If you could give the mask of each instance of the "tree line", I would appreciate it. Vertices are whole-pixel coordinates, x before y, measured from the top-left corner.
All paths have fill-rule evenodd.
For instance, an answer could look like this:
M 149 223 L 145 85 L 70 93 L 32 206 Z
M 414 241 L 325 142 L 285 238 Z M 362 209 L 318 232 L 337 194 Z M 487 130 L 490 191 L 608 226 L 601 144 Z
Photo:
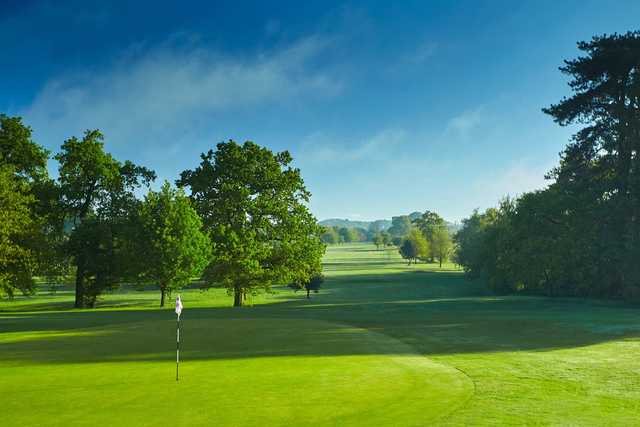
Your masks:
M 321 281 L 321 258 L 325 248 L 320 238 L 322 230 L 306 206 L 310 197 L 298 169 L 291 167 L 292 157 L 287 151 L 275 153 L 254 143 L 224 142 L 201 156 L 201 162 L 195 169 L 183 171 L 175 186 L 165 182 L 157 192 L 150 189 L 156 175 L 152 170 L 128 161 L 120 161 L 104 150 L 104 136 L 97 130 L 87 131 L 81 138 L 71 137 L 65 141 L 55 156 L 32 140 L 32 130 L 18 118 L 1 114 L 0 120 L 0 296 L 12 297 L 17 293 L 28 295 L 36 292 L 36 276 L 52 281 L 73 281 L 75 285 L 75 308 L 93 307 L 101 294 L 125 283 L 157 285 L 162 306 L 166 296 L 199 277 L 206 287 L 224 286 L 234 298 L 234 306 L 241 306 L 247 297 L 276 284 L 289 284 L 299 288 L 314 287 Z M 55 180 L 48 175 L 47 162 L 51 159 L 58 163 L 58 175 Z M 146 197 L 138 198 L 139 191 L 146 191 Z
M 567 61 L 559 70 L 569 78 L 570 95 L 542 110 L 561 126 L 575 126 L 577 130 L 571 141 L 561 153 L 559 165 L 549 172 L 547 177 L 551 182 L 546 189 L 526 193 L 515 199 L 504 199 L 498 207 L 475 213 L 463 221 L 463 227 L 455 236 L 457 247 L 456 259 L 470 275 L 487 279 L 490 287 L 498 292 L 507 293 L 521 292 L 551 296 L 580 296 L 636 299 L 640 297 L 640 168 L 640 32 L 630 32 L 625 34 L 602 35 L 577 44 L 582 56 Z
M 359 227 L 322 226 L 322 230 L 321 239 L 324 243 L 329 244 L 347 243 L 372 241 L 375 235 L 370 229 L 366 229 Z

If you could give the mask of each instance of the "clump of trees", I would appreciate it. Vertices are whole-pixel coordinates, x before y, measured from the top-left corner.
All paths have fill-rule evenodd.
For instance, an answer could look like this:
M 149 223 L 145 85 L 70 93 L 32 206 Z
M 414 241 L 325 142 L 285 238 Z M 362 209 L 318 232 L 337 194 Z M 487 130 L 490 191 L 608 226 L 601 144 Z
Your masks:
M 442 267 L 442 263 L 447 261 L 452 251 L 452 242 L 446 222 L 442 217 L 435 212 L 427 210 L 419 217 L 413 220 L 413 224 L 420 230 L 427 241 L 430 249 L 429 256 L 429 262 L 438 262 L 440 267 Z
M 371 231 L 358 227 L 326 226 L 322 227 L 321 240 L 326 244 L 349 243 L 371 241 L 374 235 Z
M 388 246 L 392 244 L 392 239 L 389 233 L 382 231 L 384 232 L 379 232 L 375 234 L 372 240 L 378 250 L 382 247 L 384 247 Z
M 463 224 L 455 239 L 458 247 L 457 261 L 470 275 L 486 277 L 490 286 L 498 292 L 523 292 L 554 296 L 585 296 L 636 299 L 640 296 L 640 116 L 640 32 L 630 32 L 623 35 L 614 34 L 594 37 L 591 41 L 577 43 L 583 55 L 568 61 L 560 69 L 570 80 L 571 95 L 543 110 L 562 126 L 572 125 L 581 127 L 561 154 L 560 164 L 548 174 L 551 183 L 546 189 L 524 194 L 516 200 L 504 200 L 499 207 L 473 213 Z
M 403 258 L 408 260 L 409 266 L 413 260 L 415 265 L 419 259 L 426 261 L 430 253 L 429 243 L 422 233 L 414 228 L 410 230 L 408 236 L 403 241 L 399 249 L 400 254 Z
M 392 226 L 386 231 L 393 237 L 398 237 L 402 238 L 406 236 L 410 233 L 412 226 L 412 221 L 409 215 L 398 216 L 392 217 Z
M 162 306 L 167 295 L 202 275 L 209 286 L 226 285 L 234 296 L 234 305 L 241 305 L 247 295 L 270 287 L 273 283 L 308 282 L 319 273 L 324 246 L 320 239 L 321 229 L 306 207 L 310 194 L 303 185 L 299 170 L 289 167 L 292 159 L 288 152 L 274 153 L 251 142 L 240 145 L 232 141 L 218 144 L 217 151 L 203 154 L 199 168 L 182 173 L 178 184 L 191 190 L 190 196 L 166 183 L 157 193 L 149 189 L 156 176 L 152 170 L 128 161 L 121 162 L 104 150 L 104 136 L 97 130 L 88 130 L 81 138 L 73 137 L 66 140 L 53 158 L 58 164 L 58 179 L 50 179 L 46 168 L 50 153 L 31 140 L 31 129 L 18 118 L 0 115 L 0 297 L 13 297 L 16 293 L 33 294 L 36 289 L 34 276 L 75 282 L 75 308 L 93 307 L 101 294 L 125 283 L 154 283 L 160 288 Z M 144 189 L 150 190 L 144 201 L 136 196 Z
M 446 221 L 436 213 L 428 210 L 421 214 L 413 215 L 413 219 L 409 223 L 409 230 L 405 237 L 398 239 L 398 238 L 390 240 L 399 247 L 399 251 L 402 257 L 415 263 L 419 260 L 432 263 L 437 261 L 440 267 L 448 260 L 452 252 L 453 244 L 448 229 Z M 401 224 L 404 228 L 406 224 L 406 220 L 411 218 L 407 217 L 393 217 L 397 219 L 396 224 Z

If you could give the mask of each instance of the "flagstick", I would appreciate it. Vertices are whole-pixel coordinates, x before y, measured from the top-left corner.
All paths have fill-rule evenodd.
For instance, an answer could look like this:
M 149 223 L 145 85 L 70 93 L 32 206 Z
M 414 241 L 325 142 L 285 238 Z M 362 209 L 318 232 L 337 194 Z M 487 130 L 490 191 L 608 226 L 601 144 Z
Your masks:
M 179 359 L 180 339 L 180 316 L 178 313 L 177 320 L 177 337 L 176 358 L 176 381 L 178 381 L 179 377 Z

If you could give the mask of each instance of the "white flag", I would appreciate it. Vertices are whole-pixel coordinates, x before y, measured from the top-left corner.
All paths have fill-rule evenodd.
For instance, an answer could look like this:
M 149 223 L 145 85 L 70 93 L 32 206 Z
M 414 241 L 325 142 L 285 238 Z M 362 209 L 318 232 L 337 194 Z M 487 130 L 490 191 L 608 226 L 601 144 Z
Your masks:
M 180 316 L 182 311 L 183 305 L 180 296 L 178 295 L 176 299 L 175 311 L 178 316 Z

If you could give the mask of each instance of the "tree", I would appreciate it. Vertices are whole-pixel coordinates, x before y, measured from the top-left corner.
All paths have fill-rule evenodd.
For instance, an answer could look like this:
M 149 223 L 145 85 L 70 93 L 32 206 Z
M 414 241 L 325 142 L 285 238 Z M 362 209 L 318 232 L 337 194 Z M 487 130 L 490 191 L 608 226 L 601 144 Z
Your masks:
M 161 292 L 160 307 L 164 306 L 166 294 L 188 285 L 192 277 L 200 276 L 210 261 L 211 253 L 211 242 L 207 234 L 202 231 L 202 221 L 196 211 L 192 208 L 189 200 L 182 190 L 173 190 L 166 181 L 159 192 L 150 191 L 141 206 L 140 218 L 142 250 L 140 254 L 144 260 L 140 265 L 141 269 L 140 274 L 143 279 L 156 282 Z
M 391 241 L 391 237 L 388 232 L 383 232 L 379 234 L 381 235 L 382 241 L 383 246 L 389 246 L 393 243 Z
M 402 243 L 399 250 L 402 257 L 409 260 L 409 265 L 413 259 L 415 264 L 419 258 L 425 260 L 429 255 L 429 245 L 427 241 L 419 230 L 412 229 Z
M 304 286 L 307 293 L 307 299 L 310 299 L 310 292 L 313 291 L 314 293 L 318 293 L 324 280 L 324 276 L 321 274 L 315 274 L 311 279 L 306 282 L 305 282 Z
M 640 212 L 640 106 L 638 95 L 640 87 L 640 31 L 623 34 L 596 36 L 591 41 L 578 43 L 582 56 L 568 61 L 559 69 L 570 78 L 571 95 L 543 110 L 562 126 L 575 125 L 581 126 L 561 155 L 560 164 L 546 176 L 554 181 L 546 189 L 524 194 L 517 200 L 504 200 L 497 209 L 490 209 L 479 215 L 476 211 L 456 235 L 457 250 L 456 259 L 469 274 L 486 277 L 491 288 L 500 292 L 523 292 L 557 296 L 619 297 L 632 299 L 640 297 Z
M 441 217 L 435 212 L 434 212 L 428 210 L 412 221 L 415 226 L 421 231 L 431 246 L 434 246 L 434 236 L 440 229 L 446 227 L 446 223 L 442 217 Z M 433 251 L 429 262 L 434 262 L 435 253 Z
M 32 277 L 36 262 L 34 254 L 25 243 L 33 226 L 32 212 L 30 207 L 33 201 L 28 184 L 16 176 L 15 168 L 3 164 L 0 168 L 0 225 L 0 296 L 7 296 L 12 298 L 17 291 L 27 294 L 33 293 L 35 289 L 35 284 Z
M 340 237 L 339 235 L 333 227 L 323 227 L 322 230 L 321 239 L 324 243 L 329 244 L 335 244 L 340 242 Z
M 347 243 L 358 242 L 359 240 L 359 235 L 356 229 L 352 228 L 344 227 L 340 227 L 338 231 L 340 237 L 342 242 Z
M 320 273 L 316 273 L 309 279 L 302 282 L 295 282 L 289 285 L 292 289 L 296 292 L 301 289 L 305 289 L 307 299 L 310 299 L 310 292 L 318 293 L 324 280 L 324 276 Z
M 517 276 L 513 267 L 514 251 L 514 235 L 512 225 L 512 218 L 516 211 L 516 205 L 511 199 L 504 199 L 499 208 L 490 208 L 481 214 L 475 211 L 471 218 L 463 220 L 462 228 L 456 235 L 456 242 L 458 246 L 457 261 L 471 277 L 481 277 L 487 280 L 489 287 L 496 292 L 503 293 L 513 292 L 517 284 Z
M 354 242 L 364 242 L 372 240 L 373 236 L 370 237 L 368 232 L 366 229 L 359 227 L 355 227 L 351 229 L 352 231 L 352 237 Z
M 407 238 L 408 239 L 404 239 L 399 249 L 399 252 L 403 258 L 408 260 L 409 266 L 414 259 L 417 264 L 418 253 L 418 249 L 415 242 Z
M 103 135 L 97 130 L 86 131 L 82 140 L 73 137 L 65 141 L 55 158 L 59 163 L 59 173 L 58 184 L 60 189 L 61 203 L 66 216 L 71 219 L 74 225 L 70 243 L 67 247 L 76 267 L 75 304 L 76 308 L 91 307 L 102 290 L 115 284 L 129 268 L 121 264 L 117 265 L 110 261 L 106 263 L 97 260 L 129 260 L 128 256 L 120 256 L 113 251 L 125 250 L 128 246 L 124 242 L 129 234 L 125 232 L 132 211 L 135 211 L 137 200 L 133 191 L 148 184 L 156 178 L 154 172 L 129 162 L 121 163 L 104 151 Z
M 196 169 L 183 171 L 177 185 L 190 188 L 192 201 L 212 239 L 212 261 L 205 270 L 204 279 L 208 285 L 221 284 L 234 296 L 234 306 L 242 306 L 247 294 L 255 294 L 261 289 L 269 291 L 273 283 L 303 282 L 310 279 L 320 268 L 321 259 L 325 247 L 320 238 L 322 230 L 306 206 L 311 196 L 304 185 L 299 169 L 291 168 L 292 157 L 287 151 L 275 153 L 248 140 L 242 145 L 232 141 L 219 143 L 215 152 L 211 150 L 201 156 L 201 163 Z
M 392 217 L 392 226 L 386 231 L 393 237 L 404 237 L 411 231 L 412 225 L 410 217 L 406 215 L 400 216 Z
M 440 268 L 442 267 L 442 263 L 447 261 L 452 249 L 452 243 L 448 231 L 447 227 L 437 227 L 432 235 L 431 250 L 431 254 L 434 258 L 438 260 Z
M 0 293 L 12 297 L 17 290 L 27 295 L 35 290 L 34 274 L 49 276 L 56 270 L 56 244 L 53 233 L 57 230 L 52 221 L 56 210 L 51 208 L 49 201 L 55 189 L 48 175 L 46 167 L 49 153 L 32 140 L 32 130 L 18 117 L 9 117 L 0 113 L 0 216 L 2 224 L 0 228 Z
M 383 232 L 387 228 L 389 227 L 388 222 L 388 220 L 378 220 L 371 222 L 368 227 L 368 231 L 374 234 Z
M 378 250 L 380 249 L 380 247 L 384 245 L 384 240 L 381 234 L 382 233 L 378 233 L 374 236 L 373 241 L 373 242 Z
M 640 88 L 640 32 L 629 32 L 623 35 L 614 34 L 593 37 L 591 41 L 578 43 L 578 47 L 585 55 L 565 62 L 560 71 L 571 78 L 569 85 L 574 94 L 543 110 L 562 126 L 583 125 L 562 154 L 560 165 L 549 175 L 556 180 L 559 192 L 566 201 L 571 215 L 561 221 L 577 235 L 582 234 L 593 237 L 585 248 L 589 248 L 587 256 L 580 255 L 584 262 L 589 263 L 587 282 L 600 289 L 597 293 L 609 296 L 621 296 L 627 292 L 640 292 L 640 267 L 637 261 L 640 256 L 640 160 L 640 103 L 638 99 Z
M 32 182 L 40 179 L 47 178 L 47 169 L 46 169 L 49 152 L 32 141 L 32 129 L 24 125 L 20 117 L 9 117 L 0 113 L 0 164 L 12 166 L 14 173 Z

